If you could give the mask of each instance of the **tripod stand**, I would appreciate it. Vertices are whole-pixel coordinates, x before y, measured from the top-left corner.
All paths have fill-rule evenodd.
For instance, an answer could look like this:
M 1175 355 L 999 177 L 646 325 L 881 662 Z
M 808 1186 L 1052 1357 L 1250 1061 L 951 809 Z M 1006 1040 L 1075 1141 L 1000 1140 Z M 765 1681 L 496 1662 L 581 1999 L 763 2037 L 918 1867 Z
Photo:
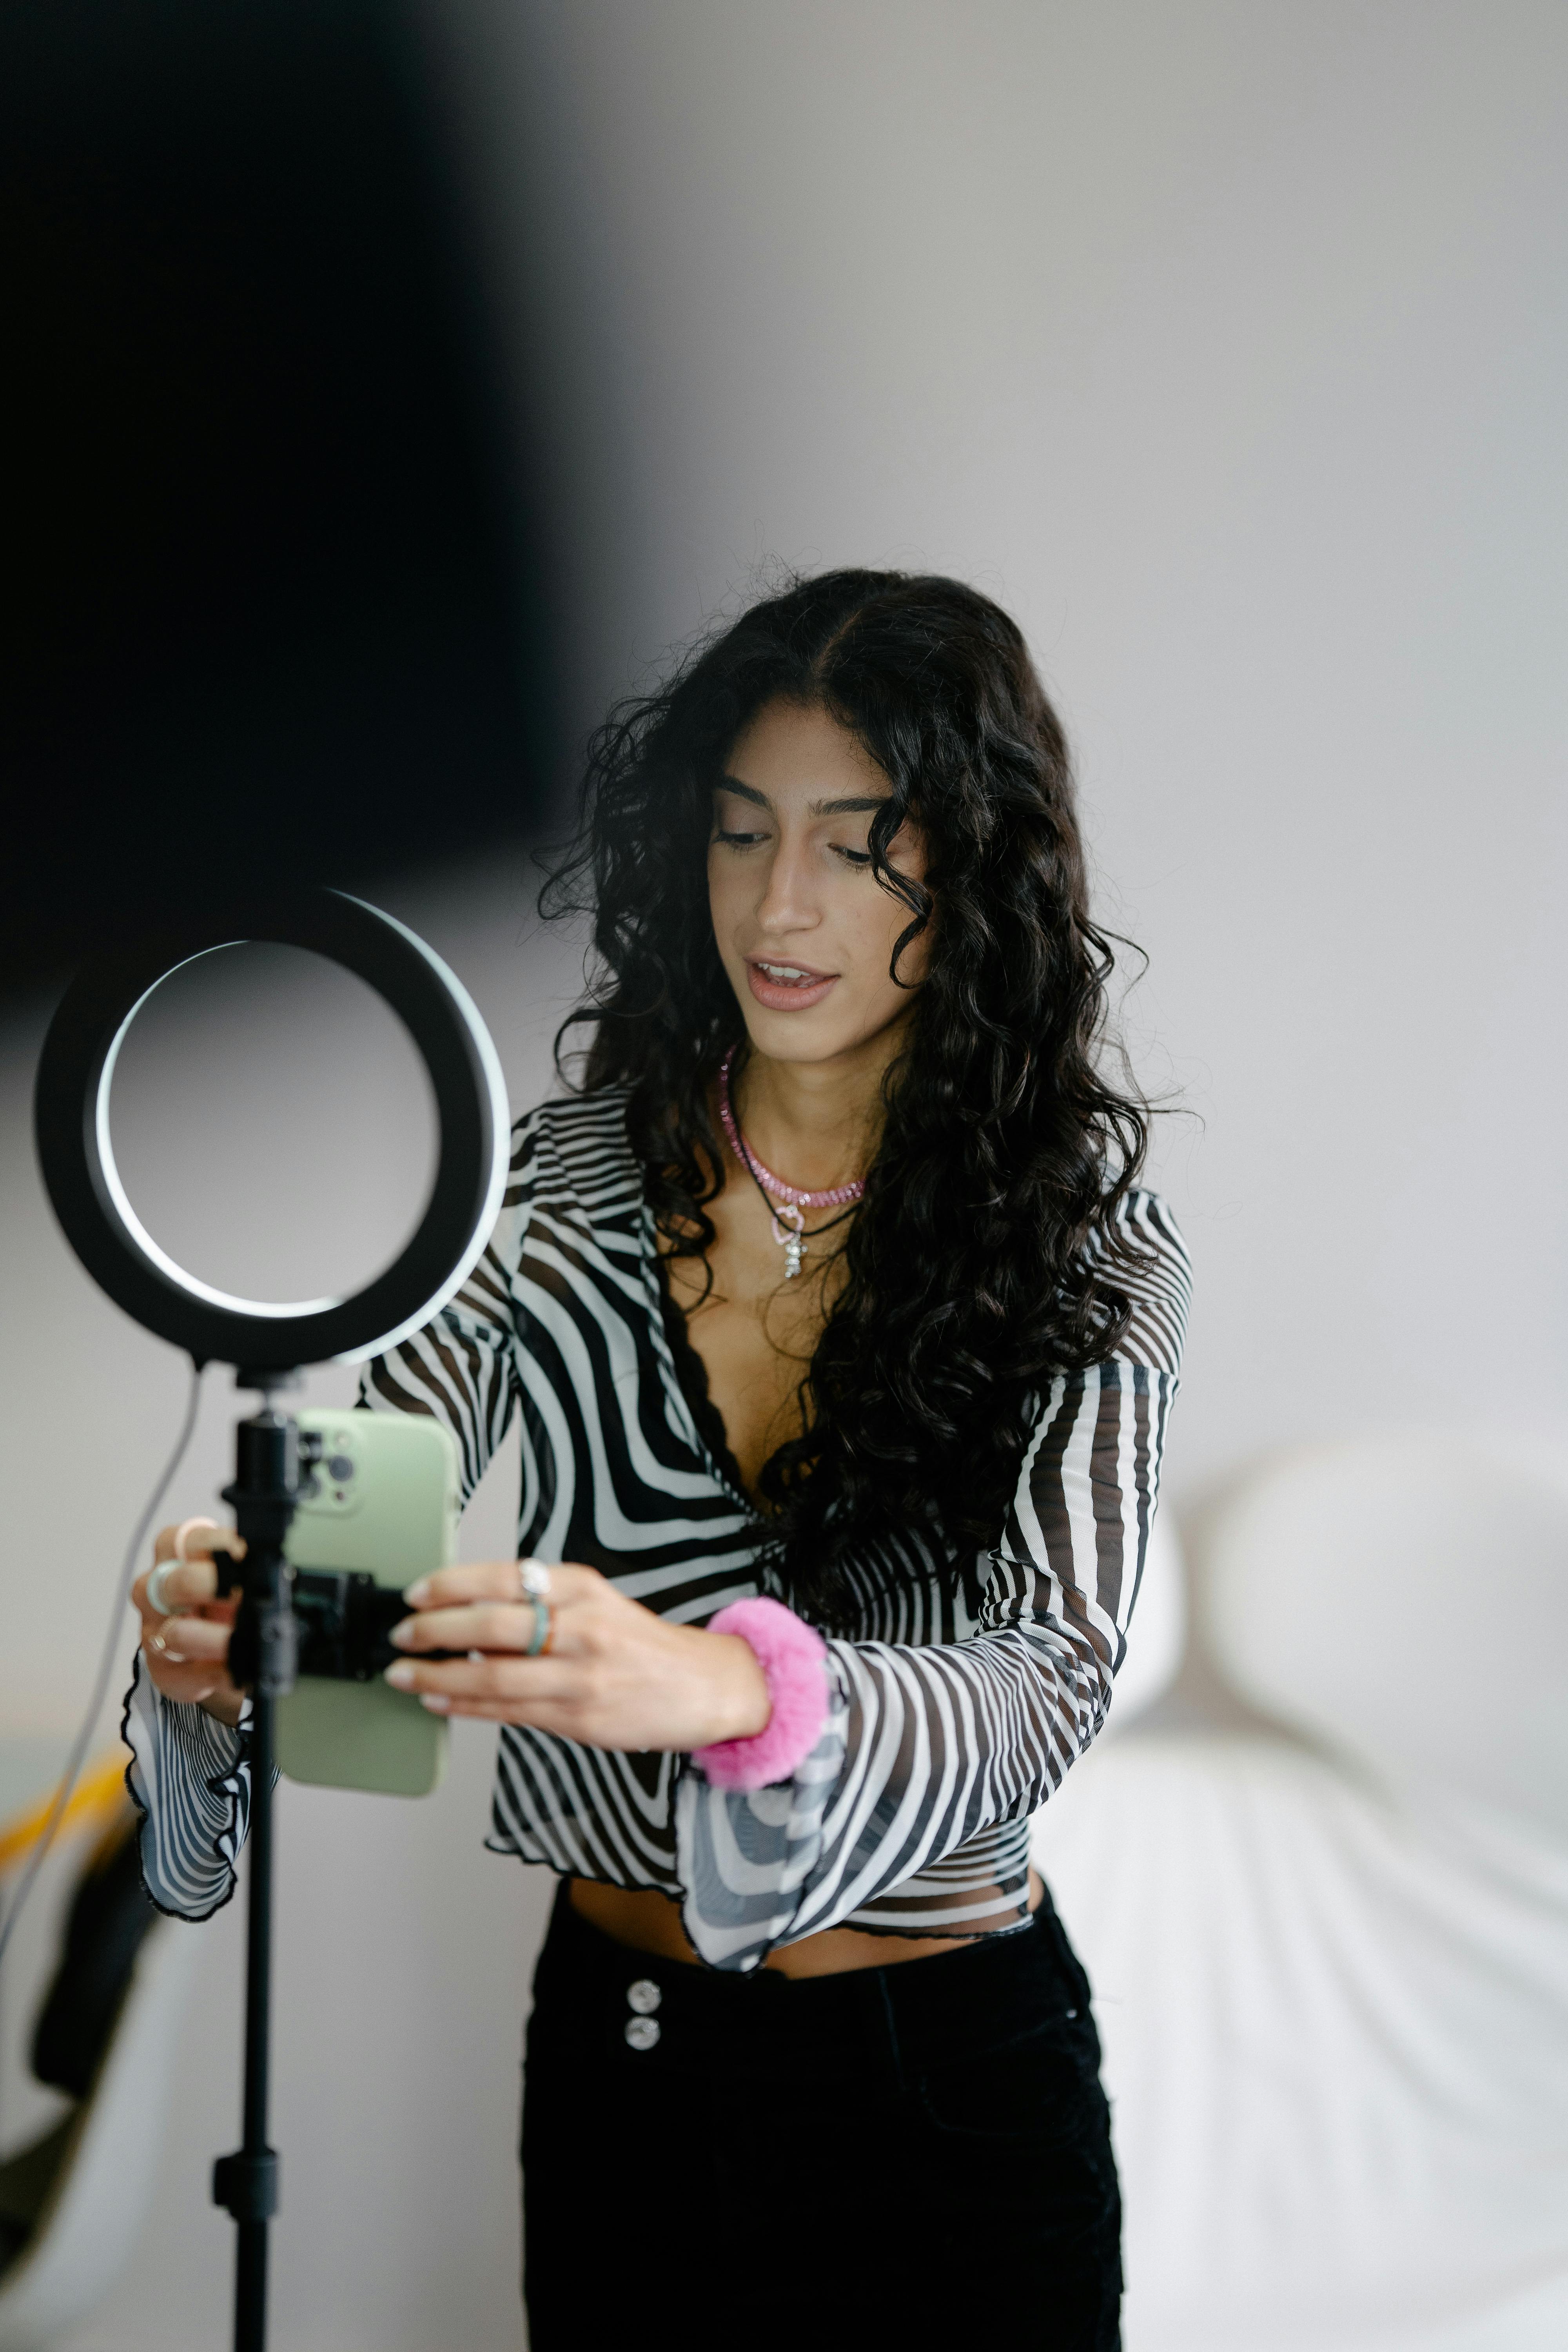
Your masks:
M 299 1633 L 290 1601 L 291 1573 L 282 1549 L 297 1500 L 307 1486 L 320 1442 L 272 1408 L 275 1391 L 297 1384 L 298 1374 L 240 1370 L 236 1385 L 262 1391 L 262 1410 L 237 1426 L 237 1478 L 224 1492 L 246 1547 L 238 1575 L 244 1597 L 230 1644 L 232 1678 L 251 1687 L 249 1848 L 242 2144 L 214 2165 L 213 2198 L 237 2224 L 234 2331 L 235 2352 L 264 2352 L 269 2224 L 279 2204 L 279 2157 L 268 2141 L 277 1701 L 294 1686 Z
M 477 1260 L 500 1213 L 506 1183 L 510 1119 L 502 1069 L 480 1016 L 458 981 L 416 934 L 379 910 L 338 891 L 316 891 L 270 904 L 215 902 L 178 916 L 84 968 L 57 1007 L 37 1070 L 34 1118 L 41 1170 L 62 1230 L 88 1272 L 125 1313 L 201 1364 L 237 1364 L 238 1386 L 262 1392 L 263 1409 L 238 1427 L 236 1482 L 226 1490 L 247 1549 L 237 1578 L 244 1596 L 229 1649 L 234 1681 L 253 1692 L 244 2124 L 241 2147 L 215 2167 L 214 2196 L 238 2225 L 235 2341 L 238 2352 L 263 2352 L 268 2222 L 278 2208 L 278 2158 L 267 2141 L 276 1705 L 294 1683 L 299 1636 L 283 1545 L 315 1448 L 271 1399 L 299 1376 L 283 1367 L 376 1357 L 426 1323 L 447 1302 Z M 132 1212 L 114 1160 L 109 1104 L 116 1059 L 135 1016 L 164 978 L 196 959 L 244 940 L 263 940 L 318 953 L 364 981 L 398 1014 L 423 1059 L 438 1110 L 441 1151 L 422 1222 L 394 1262 L 353 1296 L 286 1306 L 230 1297 L 187 1274 L 155 1244 Z

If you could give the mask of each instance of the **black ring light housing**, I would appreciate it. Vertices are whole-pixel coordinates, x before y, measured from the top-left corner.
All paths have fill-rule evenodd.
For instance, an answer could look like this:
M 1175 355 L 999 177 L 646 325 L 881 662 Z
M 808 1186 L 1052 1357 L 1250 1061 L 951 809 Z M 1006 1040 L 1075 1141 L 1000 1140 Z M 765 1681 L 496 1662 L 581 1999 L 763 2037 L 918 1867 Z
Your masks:
M 175 921 L 85 968 L 66 992 L 47 1034 L 35 1094 L 36 1138 L 45 1184 L 67 1239 L 99 1286 L 136 1321 L 204 1364 L 214 1360 L 266 1374 L 327 1360 L 353 1361 L 382 1352 L 429 1319 L 458 1287 L 483 1249 L 500 1205 L 508 1168 L 509 1108 L 499 1059 L 478 1010 L 454 974 L 410 929 L 360 899 L 320 889 L 279 902 Z M 435 1092 L 439 1125 L 439 1163 L 421 1224 L 395 1261 L 354 1296 L 277 1305 L 231 1297 L 184 1271 L 151 1239 L 130 1204 L 114 1161 L 108 1122 L 116 1056 L 135 1015 L 157 986 L 181 966 L 221 948 L 254 940 L 312 950 L 363 979 L 400 1015 L 425 1063 Z

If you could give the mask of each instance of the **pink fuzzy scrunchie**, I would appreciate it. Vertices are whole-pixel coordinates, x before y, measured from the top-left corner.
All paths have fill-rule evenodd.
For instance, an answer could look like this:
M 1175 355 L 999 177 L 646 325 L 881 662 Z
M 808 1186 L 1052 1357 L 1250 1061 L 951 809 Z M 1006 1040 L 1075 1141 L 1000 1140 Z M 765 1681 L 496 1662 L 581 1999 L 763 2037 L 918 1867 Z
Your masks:
M 821 1637 L 788 1608 L 771 1599 L 758 1597 L 730 1603 L 710 1621 L 707 1631 L 741 1636 L 753 1651 L 764 1674 L 773 1709 L 765 1727 L 753 1737 L 716 1743 L 692 1753 L 711 1785 L 722 1790 L 752 1790 L 788 1780 L 816 1745 L 827 1713 L 826 1646 Z

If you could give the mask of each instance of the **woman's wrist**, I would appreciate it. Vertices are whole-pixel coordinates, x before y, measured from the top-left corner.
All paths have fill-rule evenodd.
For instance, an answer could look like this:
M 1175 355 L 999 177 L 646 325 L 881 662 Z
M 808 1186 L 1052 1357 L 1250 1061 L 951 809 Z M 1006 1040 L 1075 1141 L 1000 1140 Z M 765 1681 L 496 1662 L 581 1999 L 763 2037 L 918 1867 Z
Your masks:
M 239 1727 L 245 1706 L 245 1695 L 239 1692 L 210 1694 L 197 1703 L 202 1711 L 226 1728 L 235 1729 Z
M 816 1746 L 828 1713 L 826 1647 L 820 1635 L 782 1603 L 761 1596 L 730 1604 L 710 1622 L 710 1634 L 737 1637 L 751 1652 L 767 1694 L 767 1713 L 759 1725 L 755 1706 L 742 1718 L 756 1727 L 693 1749 L 693 1760 L 714 1787 L 727 1790 L 752 1790 L 789 1780 Z
M 721 1670 L 713 1728 L 705 1746 L 758 1737 L 766 1729 L 772 1716 L 773 1703 L 767 1679 L 754 1649 L 742 1634 L 710 1631 L 702 1638 L 721 1647 Z

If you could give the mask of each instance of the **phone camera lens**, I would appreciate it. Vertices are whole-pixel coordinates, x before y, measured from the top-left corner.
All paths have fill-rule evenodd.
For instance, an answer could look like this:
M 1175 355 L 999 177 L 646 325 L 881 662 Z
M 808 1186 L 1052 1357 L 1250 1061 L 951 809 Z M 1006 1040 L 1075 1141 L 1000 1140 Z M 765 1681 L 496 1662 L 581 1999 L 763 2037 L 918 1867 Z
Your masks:
M 354 1474 L 354 1465 L 351 1457 L 339 1454 L 331 1457 L 325 1466 L 329 1475 L 335 1484 L 342 1485 L 352 1479 Z

